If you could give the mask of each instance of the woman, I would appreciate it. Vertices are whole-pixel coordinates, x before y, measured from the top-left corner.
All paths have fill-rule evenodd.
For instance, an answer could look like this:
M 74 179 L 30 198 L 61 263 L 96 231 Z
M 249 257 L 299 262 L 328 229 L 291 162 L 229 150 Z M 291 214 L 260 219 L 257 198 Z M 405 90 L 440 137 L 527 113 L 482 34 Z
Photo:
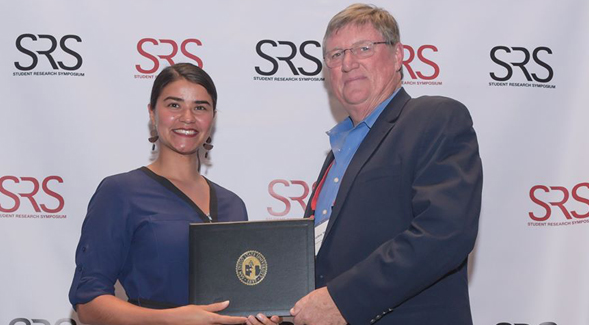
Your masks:
M 148 107 L 150 119 L 156 133 L 149 140 L 159 145 L 159 156 L 150 166 L 105 178 L 90 201 L 76 253 L 76 270 L 69 295 L 70 301 L 77 311 L 81 322 L 92 324 L 205 324 L 218 323 L 231 324 L 246 323 L 250 324 L 280 322 L 274 315 L 271 320 L 262 315 L 246 317 L 223 316 L 214 313 L 228 307 L 229 301 L 203 306 L 188 305 L 188 224 L 196 222 L 237 221 L 247 220 L 247 212 L 243 202 L 238 196 L 203 177 L 199 172 L 199 148 L 210 149 L 210 133 L 216 111 L 217 93 L 213 82 L 207 73 L 193 64 L 181 63 L 166 68 L 155 78 Z M 117 280 L 123 285 L 130 302 L 114 297 L 114 285 Z M 183 307 L 155 310 L 167 306 Z

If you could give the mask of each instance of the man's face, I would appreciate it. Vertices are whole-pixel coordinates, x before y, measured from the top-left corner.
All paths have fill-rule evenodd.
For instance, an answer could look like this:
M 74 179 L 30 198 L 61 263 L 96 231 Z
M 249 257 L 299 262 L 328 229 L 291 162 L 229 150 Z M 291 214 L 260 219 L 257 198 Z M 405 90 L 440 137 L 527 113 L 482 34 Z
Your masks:
M 367 58 L 358 59 L 350 51 L 346 51 L 341 66 L 333 68 L 328 68 L 328 75 L 332 91 L 350 115 L 355 124 L 362 120 L 374 110 L 376 106 L 386 99 L 400 86 L 401 78 L 400 72 L 403 55 L 402 46 L 399 42 L 393 46 L 386 44 L 374 45 L 374 55 Z M 338 49 L 349 49 L 364 41 L 380 42 L 384 40 L 383 36 L 369 23 L 361 26 L 347 25 L 333 33 L 326 41 L 325 48 L 327 52 Z

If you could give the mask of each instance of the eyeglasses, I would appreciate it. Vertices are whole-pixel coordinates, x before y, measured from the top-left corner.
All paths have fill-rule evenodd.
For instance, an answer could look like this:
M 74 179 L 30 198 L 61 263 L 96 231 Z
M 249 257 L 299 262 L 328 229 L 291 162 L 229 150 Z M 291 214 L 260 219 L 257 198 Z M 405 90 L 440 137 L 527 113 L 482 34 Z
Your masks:
M 393 45 L 393 42 L 389 41 L 374 42 L 370 41 L 365 41 L 358 43 L 349 49 L 338 49 L 330 51 L 325 54 L 324 58 L 326 65 L 330 68 L 335 68 L 341 66 L 343 61 L 345 52 L 349 50 L 351 54 L 357 58 L 362 59 L 370 57 L 374 55 L 374 46 L 380 44 L 389 44 Z

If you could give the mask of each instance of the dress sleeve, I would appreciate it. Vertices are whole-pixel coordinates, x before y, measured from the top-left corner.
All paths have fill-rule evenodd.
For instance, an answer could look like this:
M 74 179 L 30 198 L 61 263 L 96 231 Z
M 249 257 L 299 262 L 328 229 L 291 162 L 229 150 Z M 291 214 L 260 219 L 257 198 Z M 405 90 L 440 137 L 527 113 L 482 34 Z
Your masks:
M 218 185 L 218 184 L 211 182 L 215 188 L 217 199 L 219 221 L 248 221 L 248 215 L 246 206 L 244 202 L 238 195 L 227 189 Z
M 239 199 L 239 205 L 240 215 L 240 219 L 244 221 L 248 221 L 249 220 L 245 203 L 243 201 L 240 197 Z
M 128 200 L 115 177 L 109 177 L 102 181 L 89 203 L 87 214 L 82 226 L 80 241 L 77 247 L 75 256 L 76 266 L 74 277 L 69 294 L 69 299 L 74 308 L 79 304 L 86 303 L 101 295 L 114 295 L 114 285 L 124 264 L 129 248 L 133 232 L 129 230 L 128 223 L 130 212 Z

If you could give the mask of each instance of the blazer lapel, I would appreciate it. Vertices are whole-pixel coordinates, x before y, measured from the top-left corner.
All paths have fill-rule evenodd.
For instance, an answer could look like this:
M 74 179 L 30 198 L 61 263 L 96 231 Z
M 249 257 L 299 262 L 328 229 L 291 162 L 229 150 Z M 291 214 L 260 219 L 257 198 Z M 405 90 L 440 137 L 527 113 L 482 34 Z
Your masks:
M 405 105 L 411 98 L 402 87 L 396 95 L 387 106 L 378 118 L 371 129 L 365 137 L 351 161 L 345 173 L 336 198 L 334 207 L 332 211 L 326 231 L 324 241 L 327 237 L 341 210 L 358 173 L 386 136 L 392 129 L 396 121 L 400 115 Z

